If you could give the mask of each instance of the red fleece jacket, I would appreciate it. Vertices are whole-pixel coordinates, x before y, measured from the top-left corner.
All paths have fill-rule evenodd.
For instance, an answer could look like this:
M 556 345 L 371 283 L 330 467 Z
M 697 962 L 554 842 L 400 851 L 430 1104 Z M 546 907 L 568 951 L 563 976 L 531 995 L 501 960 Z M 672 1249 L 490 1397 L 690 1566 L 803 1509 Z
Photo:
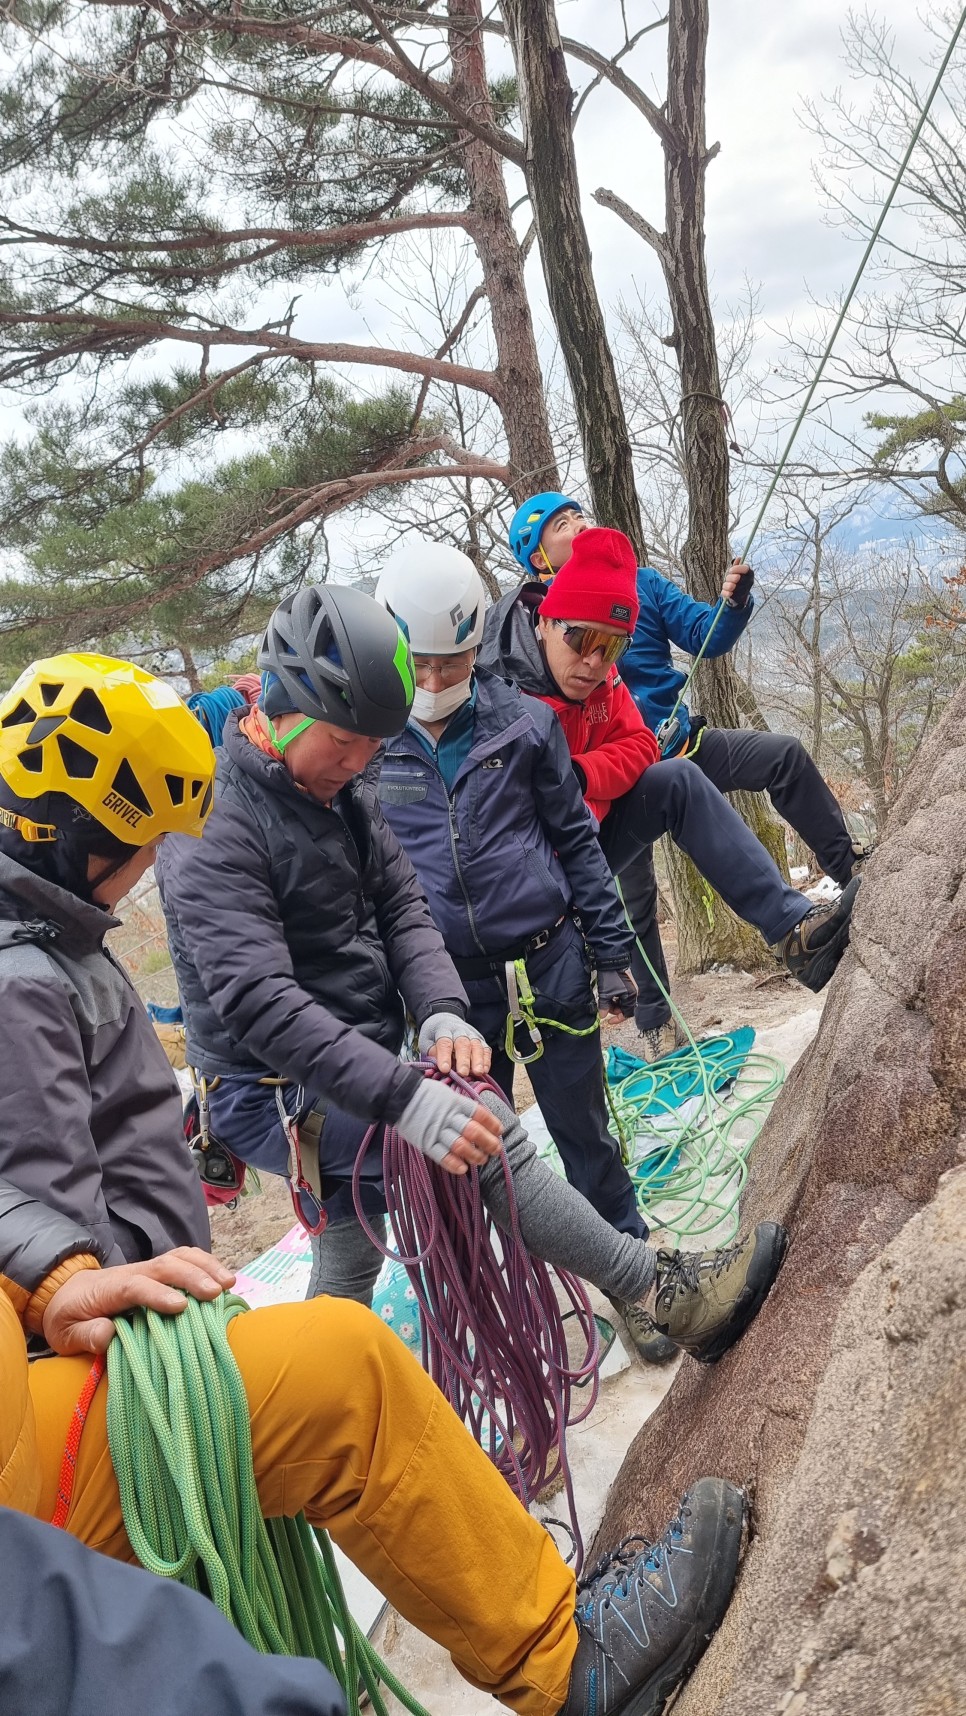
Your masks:
M 656 737 L 645 724 L 639 710 L 615 666 L 611 668 L 607 680 L 581 704 L 545 694 L 542 698 L 556 714 L 563 728 L 573 761 L 581 771 L 586 782 L 584 796 L 588 806 L 599 822 L 605 817 L 613 801 L 628 791 L 648 767 L 660 758 Z

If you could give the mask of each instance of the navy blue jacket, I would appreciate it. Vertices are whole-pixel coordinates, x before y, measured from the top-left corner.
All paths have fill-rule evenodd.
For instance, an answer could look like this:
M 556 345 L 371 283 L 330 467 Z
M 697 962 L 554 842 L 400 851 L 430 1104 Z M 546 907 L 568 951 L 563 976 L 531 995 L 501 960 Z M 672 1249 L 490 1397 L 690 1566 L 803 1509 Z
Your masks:
M 620 672 L 648 726 L 655 731 L 668 715 L 687 676 L 672 664 L 671 644 L 692 656 L 698 653 L 720 605 L 697 602 L 651 567 L 638 569 L 637 587 L 640 611 L 631 646 L 621 659 Z M 743 608 L 735 609 L 725 606 L 706 652 L 707 659 L 728 654 L 748 624 L 753 608 L 753 597 Z M 683 704 L 678 712 L 684 740 L 690 729 L 689 710 Z
M 415 868 L 449 952 L 461 958 L 500 953 L 551 927 L 564 914 L 575 910 L 597 965 L 607 969 L 626 969 L 634 942 L 575 777 L 563 731 L 547 706 L 488 674 L 478 674 L 473 741 L 448 793 L 441 772 L 411 729 L 388 741 L 378 787 L 382 811 Z
M 64 1531 L 0 1507 L 0 1601 L 4 1618 L 0 1638 L 0 1710 L 18 1716 L 112 1716 L 136 1710 L 139 1716 L 171 1716 L 171 1712 L 204 1712 L 206 1716 L 345 1716 L 346 1704 L 332 1676 L 315 1660 L 262 1655 L 254 1651 L 208 1599 L 172 1580 L 163 1579 L 90 1550 Z

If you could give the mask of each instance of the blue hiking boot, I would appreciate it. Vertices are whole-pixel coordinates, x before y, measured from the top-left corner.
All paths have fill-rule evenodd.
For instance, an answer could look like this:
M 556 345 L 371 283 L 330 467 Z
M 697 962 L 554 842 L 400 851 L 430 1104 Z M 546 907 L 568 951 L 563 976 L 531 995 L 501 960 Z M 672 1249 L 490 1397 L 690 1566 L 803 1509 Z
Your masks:
M 578 1643 L 567 1697 L 559 1716 L 657 1716 L 667 1699 L 694 1668 L 727 1609 L 737 1573 L 745 1503 L 743 1491 L 724 1480 L 705 1477 L 690 1489 L 660 1541 L 652 1545 L 639 1538 L 629 1538 L 602 1560 L 578 1586 L 576 1608 Z

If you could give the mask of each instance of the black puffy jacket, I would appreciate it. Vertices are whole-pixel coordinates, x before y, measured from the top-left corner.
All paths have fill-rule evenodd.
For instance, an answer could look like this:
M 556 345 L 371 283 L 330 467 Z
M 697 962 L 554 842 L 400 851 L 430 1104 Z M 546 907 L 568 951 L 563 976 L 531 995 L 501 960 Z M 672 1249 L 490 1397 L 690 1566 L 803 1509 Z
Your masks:
M 403 1037 L 404 1001 L 418 1023 L 442 1007 L 465 1015 L 467 999 L 435 925 L 411 864 L 388 827 L 375 797 L 374 777 L 360 776 L 338 795 L 338 810 L 326 807 L 297 789 L 283 764 L 259 751 L 241 732 L 234 711 L 226 725 L 218 763 L 215 805 L 201 840 L 169 838 L 160 850 L 156 870 L 186 1023 L 188 1061 L 207 1077 L 244 1070 L 289 1078 L 364 1120 L 396 1121 L 422 1077 L 396 1058 Z

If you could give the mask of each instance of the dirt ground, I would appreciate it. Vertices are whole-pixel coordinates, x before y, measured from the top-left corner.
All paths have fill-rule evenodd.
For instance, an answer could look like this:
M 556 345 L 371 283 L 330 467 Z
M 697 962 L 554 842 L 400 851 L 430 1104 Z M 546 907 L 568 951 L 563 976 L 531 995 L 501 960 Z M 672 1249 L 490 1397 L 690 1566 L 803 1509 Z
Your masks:
M 679 979 L 675 974 L 676 938 L 673 923 L 662 924 L 662 940 L 671 974 L 674 1000 L 696 1036 L 752 1024 L 758 1031 L 782 1024 L 816 1007 L 816 998 L 782 971 L 754 975 L 727 969 Z M 275 1175 L 261 1175 L 262 1192 L 242 1198 L 237 1211 L 212 1211 L 213 1250 L 229 1268 L 238 1268 L 277 1242 L 292 1225 L 295 1218 L 286 1183 Z M 615 1042 L 632 1053 L 638 1052 L 639 1036 L 632 1022 L 619 1027 L 603 1027 L 604 1047 Z M 515 1089 L 516 1107 L 521 1111 L 534 1101 L 526 1072 L 518 1069 Z M 152 999 L 157 997 L 163 972 L 151 979 Z

